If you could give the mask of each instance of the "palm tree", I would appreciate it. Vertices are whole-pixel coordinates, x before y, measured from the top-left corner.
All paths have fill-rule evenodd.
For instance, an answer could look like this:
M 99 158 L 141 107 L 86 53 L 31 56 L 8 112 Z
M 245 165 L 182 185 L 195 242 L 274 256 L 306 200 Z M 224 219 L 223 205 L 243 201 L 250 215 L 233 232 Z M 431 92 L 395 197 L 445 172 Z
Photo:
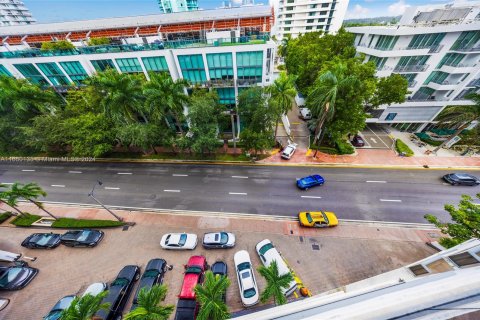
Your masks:
M 308 98 L 312 113 L 316 119 L 315 135 L 313 144 L 317 144 L 320 139 L 320 133 L 323 138 L 325 131 L 324 125 L 333 119 L 335 112 L 335 104 L 337 96 L 346 86 L 358 85 L 359 82 L 357 78 L 353 76 L 346 76 L 347 67 L 342 64 L 337 64 L 332 69 L 320 75 L 317 79 L 313 89 Z
M 295 78 L 291 76 L 288 76 L 285 72 L 281 72 L 279 78 L 276 79 L 272 85 L 266 88 L 266 92 L 270 94 L 269 105 L 274 108 L 277 112 L 277 116 L 274 136 L 275 140 L 277 136 L 278 124 L 282 115 L 287 113 L 292 109 L 292 105 L 296 92 L 294 85 Z
M 180 79 L 174 81 L 168 73 L 163 72 L 159 73 L 149 73 L 150 81 L 143 86 L 143 93 L 146 99 L 144 108 L 146 114 L 150 116 L 151 119 L 159 121 L 165 119 L 165 116 L 169 115 L 174 117 L 177 126 L 183 135 L 183 131 L 181 121 L 183 117 L 184 105 L 189 101 L 188 97 L 185 93 L 185 88 L 188 84 L 188 80 Z
M 24 185 L 20 183 L 14 183 L 11 187 L 11 193 L 17 197 L 22 198 L 32 203 L 40 209 L 46 213 L 54 219 L 57 219 L 53 214 L 44 208 L 42 203 L 34 200 L 37 199 L 41 196 L 45 197 L 47 194 L 38 184 L 34 183 L 29 183 Z
M 227 277 L 218 275 L 215 276 L 210 270 L 205 273 L 205 280 L 203 285 L 197 285 L 195 288 L 196 298 L 200 305 L 201 306 L 197 317 L 198 320 L 208 320 L 212 319 L 219 320 L 228 319 L 230 316 L 227 305 L 225 303 L 223 298 L 227 289 L 230 285 L 230 281 Z
M 167 292 L 167 286 L 164 284 L 160 285 L 153 285 L 150 289 L 142 288 L 139 293 L 138 300 L 138 307 L 131 311 L 126 315 L 125 314 L 124 320 L 167 320 L 173 311 L 175 306 L 171 305 L 165 305 L 167 306 L 160 305 L 160 302 L 164 300 Z
M 100 310 L 108 310 L 110 303 L 102 303 L 103 299 L 108 293 L 108 291 L 105 291 L 95 296 L 90 294 L 80 297 L 75 297 L 74 299 L 68 308 L 63 310 L 60 318 L 63 320 L 91 320 L 96 313 Z
M 263 303 L 267 301 L 273 297 L 275 304 L 284 305 L 287 301 L 282 289 L 287 289 L 290 285 L 290 284 L 294 279 L 290 272 L 282 275 L 279 274 L 277 262 L 273 260 L 269 267 L 261 266 L 257 269 L 260 274 L 266 279 L 267 284 L 264 290 L 260 295 L 260 299 Z
M 474 121 L 480 121 L 480 94 L 476 93 L 471 93 L 467 95 L 466 94 L 466 98 L 472 100 L 476 104 L 467 106 L 457 106 L 451 107 L 447 109 L 438 116 L 438 120 L 440 125 L 458 126 L 458 128 L 454 134 L 452 135 L 440 145 L 432 151 L 435 153 L 451 140 L 457 136 Z
M 0 192 L 0 203 L 3 203 L 14 209 L 18 214 L 17 215 L 25 216 L 25 214 L 17 208 L 18 198 L 20 198 L 9 190 L 5 190 Z M 8 186 L 4 184 L 0 184 L 0 189 L 5 188 Z

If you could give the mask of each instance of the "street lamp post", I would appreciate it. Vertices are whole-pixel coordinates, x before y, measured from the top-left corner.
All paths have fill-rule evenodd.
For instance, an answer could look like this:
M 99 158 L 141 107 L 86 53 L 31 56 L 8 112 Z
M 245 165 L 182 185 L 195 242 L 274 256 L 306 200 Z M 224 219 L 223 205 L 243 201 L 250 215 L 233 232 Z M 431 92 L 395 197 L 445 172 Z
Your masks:
M 99 200 L 95 198 L 94 194 L 94 190 L 97 184 L 101 186 L 103 183 L 102 181 L 98 180 L 97 181 L 94 185 L 91 191 L 88 195 L 90 197 L 97 203 L 101 206 L 117 219 L 119 221 L 123 221 L 123 219 L 122 218 L 118 216 L 104 205 Z

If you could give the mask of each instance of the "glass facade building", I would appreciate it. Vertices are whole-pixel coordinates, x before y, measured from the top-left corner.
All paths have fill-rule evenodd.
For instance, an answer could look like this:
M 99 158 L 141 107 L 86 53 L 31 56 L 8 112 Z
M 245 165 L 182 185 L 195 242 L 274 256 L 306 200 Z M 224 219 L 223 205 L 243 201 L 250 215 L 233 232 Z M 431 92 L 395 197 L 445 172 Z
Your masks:
M 43 77 L 41 73 L 37 70 L 33 64 L 29 63 L 25 64 L 14 64 L 14 67 L 27 79 L 31 82 L 35 84 L 44 85 L 49 85 L 48 81 Z
M 262 77 L 263 61 L 263 51 L 255 51 L 253 52 L 239 52 L 236 54 L 237 66 L 237 75 L 238 79 L 244 79 L 253 80 L 257 82 L 261 82 Z
M 206 82 L 206 77 L 205 68 L 203 60 L 203 56 L 200 54 L 193 55 L 179 55 L 178 60 L 184 80 L 185 79 L 189 81 L 194 84 L 198 84 Z
M 72 61 L 70 62 L 59 62 L 60 65 L 73 82 L 78 85 L 82 83 L 82 81 L 89 77 L 87 73 L 79 61 Z

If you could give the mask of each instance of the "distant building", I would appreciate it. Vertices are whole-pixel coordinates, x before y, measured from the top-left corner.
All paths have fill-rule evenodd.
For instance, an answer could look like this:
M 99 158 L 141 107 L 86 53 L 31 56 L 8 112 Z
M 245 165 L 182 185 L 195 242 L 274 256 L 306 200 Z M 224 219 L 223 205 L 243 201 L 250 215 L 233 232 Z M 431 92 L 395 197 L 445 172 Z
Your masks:
M 173 13 L 177 12 L 194 11 L 198 10 L 198 4 L 197 0 L 158 0 L 159 6 L 162 13 Z
M 339 30 L 342 25 L 346 12 L 348 6 L 349 0 L 272 0 L 274 11 L 276 17 L 274 31 L 271 33 L 280 39 L 284 37 L 288 34 L 294 37 L 309 32 L 318 31 L 322 31 L 326 33 L 334 33 Z
M 377 67 L 377 75 L 382 78 L 396 72 L 408 80 L 409 91 L 406 103 L 381 106 L 378 110 L 374 110 L 367 122 L 388 124 L 402 131 L 415 132 L 424 131 L 434 124 L 434 120 L 445 107 L 451 105 L 468 105 L 473 103 L 464 97 L 469 93 L 479 91 L 480 84 L 480 7 L 480 2 L 460 2 L 444 5 L 432 5 L 408 8 L 397 25 L 391 26 L 371 26 L 346 28 L 356 35 L 355 44 L 358 52 L 365 54 L 366 61 L 373 61 Z
M 29 10 L 25 6 L 23 2 L 18 0 L 0 0 L 0 26 L 10 26 L 31 24 L 36 22 Z

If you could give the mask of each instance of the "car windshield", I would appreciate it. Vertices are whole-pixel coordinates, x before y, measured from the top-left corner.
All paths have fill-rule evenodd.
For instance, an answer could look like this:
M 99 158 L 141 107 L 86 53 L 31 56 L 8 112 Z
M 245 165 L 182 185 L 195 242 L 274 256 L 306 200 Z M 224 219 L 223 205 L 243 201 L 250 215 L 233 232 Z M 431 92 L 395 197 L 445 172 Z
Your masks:
M 191 273 L 200 274 L 202 270 L 200 267 L 196 266 L 192 266 L 187 268 L 186 273 Z
M 187 239 L 187 235 L 186 234 L 182 234 L 179 239 L 179 243 L 177 243 L 181 246 L 185 245 Z
M 239 272 L 240 271 L 245 270 L 245 269 L 249 269 L 250 268 L 250 264 L 249 262 L 245 262 L 240 264 L 239 264 L 237 268 Z
M 266 244 L 259 249 L 259 251 L 260 255 L 264 255 L 267 251 L 273 248 L 273 245 L 270 243 L 268 243 Z
M 92 232 L 87 230 L 86 230 L 82 232 L 80 236 L 79 236 L 77 240 L 80 241 L 86 241 L 89 236 Z
M 323 212 L 322 211 L 322 215 L 324 220 L 328 225 L 329 221 L 327 215 Z
M 40 245 L 46 245 L 53 236 L 52 234 L 47 234 L 43 235 L 38 239 L 37 244 Z
M 112 282 L 111 286 L 124 286 L 128 284 L 129 282 L 129 280 L 124 278 L 118 278 L 113 281 L 115 282 Z
M 54 310 L 56 311 L 52 311 L 43 319 L 46 320 L 58 320 L 62 312 L 62 310 Z
M 1 274 L 0 275 L 0 287 L 5 287 L 9 283 L 15 279 L 23 270 L 23 268 L 19 267 L 13 267 L 15 268 L 10 268 Z
M 246 298 L 250 298 L 254 296 L 255 296 L 256 292 L 257 291 L 253 288 L 251 288 L 244 291 L 244 297 Z
M 308 211 L 306 214 L 306 218 L 309 223 L 312 223 L 313 221 L 313 220 L 310 213 Z
M 148 270 L 144 273 L 143 278 L 154 278 L 160 273 L 156 270 Z
M 226 244 L 228 241 L 228 234 L 224 232 L 222 232 L 221 234 L 220 232 L 221 238 L 220 242 L 223 244 Z

